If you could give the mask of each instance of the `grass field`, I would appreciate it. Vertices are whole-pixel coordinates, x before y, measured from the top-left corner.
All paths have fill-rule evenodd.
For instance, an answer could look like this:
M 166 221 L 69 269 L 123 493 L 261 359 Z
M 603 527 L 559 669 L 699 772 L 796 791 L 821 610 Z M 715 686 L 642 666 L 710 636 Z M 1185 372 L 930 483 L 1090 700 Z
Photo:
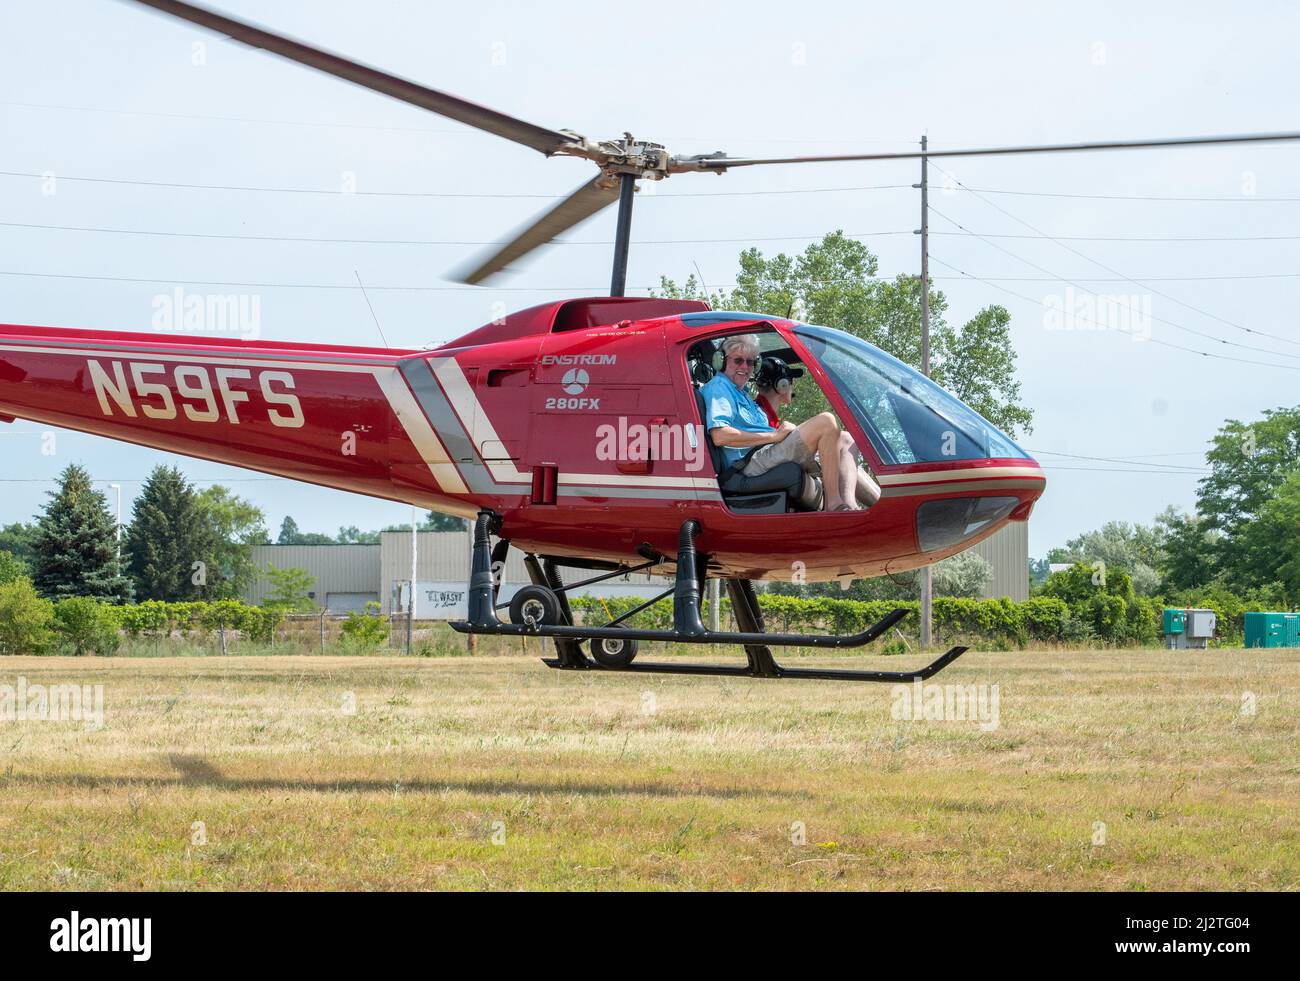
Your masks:
M 999 685 L 999 726 L 987 732 L 971 721 L 896 721 L 890 686 L 555 672 L 531 658 L 0 658 L 0 685 L 71 683 L 104 685 L 104 727 L 69 721 L 0 721 L 0 889 L 867 889 L 1298 889 L 1300 879 L 1300 652 L 970 652 L 933 682 Z M 854 657 L 854 665 L 899 669 L 922 660 L 914 657 Z

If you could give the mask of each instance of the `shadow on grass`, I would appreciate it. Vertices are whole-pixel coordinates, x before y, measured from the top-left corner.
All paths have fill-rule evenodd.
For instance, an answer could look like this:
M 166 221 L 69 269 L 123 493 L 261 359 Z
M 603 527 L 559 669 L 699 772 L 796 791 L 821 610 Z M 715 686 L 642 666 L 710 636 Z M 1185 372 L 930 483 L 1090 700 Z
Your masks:
M 273 778 L 235 778 L 226 776 L 203 757 L 173 754 L 166 758 L 179 775 L 175 777 L 137 776 L 101 776 L 85 774 L 10 774 L 0 778 L 0 785 L 65 786 L 99 789 L 134 786 L 162 787 L 213 788 L 229 791 L 257 791 L 278 790 L 329 793 L 350 792 L 373 793 L 439 793 L 451 790 L 479 794 L 550 794 L 591 797 L 642 796 L 646 797 L 739 799 L 753 797 L 804 799 L 811 797 L 808 792 L 753 788 L 708 788 L 667 786 L 644 782 L 610 783 L 577 783 L 561 778 L 549 782 L 486 778 L 474 780 L 456 779 L 402 779 L 398 780 L 356 779 L 290 780 Z

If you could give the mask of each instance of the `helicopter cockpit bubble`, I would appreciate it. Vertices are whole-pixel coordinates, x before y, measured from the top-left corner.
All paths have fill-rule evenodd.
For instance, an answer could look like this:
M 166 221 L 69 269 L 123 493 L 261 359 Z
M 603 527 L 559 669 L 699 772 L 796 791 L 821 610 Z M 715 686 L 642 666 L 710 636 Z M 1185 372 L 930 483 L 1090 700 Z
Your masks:
M 1029 454 L 982 416 L 919 372 L 863 340 L 845 332 L 811 325 L 798 325 L 793 331 L 828 374 L 885 466 L 997 459 L 1030 460 Z

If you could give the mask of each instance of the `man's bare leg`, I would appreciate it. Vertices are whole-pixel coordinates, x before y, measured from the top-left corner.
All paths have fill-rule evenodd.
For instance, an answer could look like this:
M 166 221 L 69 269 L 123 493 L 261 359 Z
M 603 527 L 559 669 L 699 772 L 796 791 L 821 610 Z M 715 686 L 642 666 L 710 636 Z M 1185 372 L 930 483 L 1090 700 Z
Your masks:
M 859 472 L 856 462 L 851 452 L 843 446 L 842 439 L 840 445 L 839 473 L 840 477 L 840 497 L 854 509 L 858 509 L 856 501 L 856 476 Z
M 819 454 L 826 500 L 825 507 L 826 511 L 833 511 L 846 504 L 853 509 L 857 509 L 851 501 L 852 487 L 852 469 L 846 470 L 843 464 L 846 456 L 851 462 L 851 456 L 842 447 L 838 422 L 831 413 L 821 413 L 797 427 L 795 435 L 801 437 L 809 449 Z M 845 477 L 851 480 L 845 485 Z
M 862 466 L 858 464 L 854 455 L 854 438 L 846 431 L 841 431 L 841 445 L 848 454 L 847 467 L 855 476 L 854 486 L 852 490 L 852 497 L 862 509 L 866 509 L 875 503 L 879 498 L 879 487 Z

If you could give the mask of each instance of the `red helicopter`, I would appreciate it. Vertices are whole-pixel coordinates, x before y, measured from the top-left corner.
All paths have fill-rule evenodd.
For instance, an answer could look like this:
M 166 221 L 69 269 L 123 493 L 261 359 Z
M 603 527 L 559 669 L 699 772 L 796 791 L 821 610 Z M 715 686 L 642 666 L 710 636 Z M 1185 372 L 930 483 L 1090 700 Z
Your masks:
M 569 131 L 548 130 L 195 6 L 170 0 L 135 1 L 552 155 L 578 155 L 594 161 L 602 172 L 462 277 L 478 283 L 617 199 L 619 210 L 611 296 L 558 301 L 520 311 L 432 350 L 406 350 L 0 325 L 0 420 L 26 419 L 474 519 L 469 619 L 451 625 L 462 633 L 542 635 L 556 642 L 552 667 L 887 682 L 929 678 L 965 651 L 957 646 L 918 671 L 894 672 L 783 667 L 772 657 L 770 646 L 837 648 L 862 645 L 882 635 L 907 614 L 899 609 L 861 633 L 840 636 L 766 633 L 752 582 L 801 576 L 810 581 L 867 577 L 923 566 L 970 547 L 1009 522 L 1026 520 L 1045 486 L 1043 471 L 1013 440 L 921 374 L 849 333 L 758 314 L 714 311 L 700 301 L 623 297 L 635 181 L 760 164 L 910 158 L 919 153 L 766 159 L 670 156 L 662 146 L 631 140 L 595 143 Z M 796 494 L 803 472 L 792 462 L 753 480 L 732 480 L 710 435 L 700 389 L 721 369 L 719 342 L 738 333 L 758 337 L 761 357 L 800 367 L 850 435 L 877 490 L 864 510 L 801 511 Z M 565 591 L 635 571 L 675 571 L 675 585 L 643 606 L 673 595 L 672 630 L 630 629 L 625 616 L 602 628 L 575 625 Z M 745 665 L 634 662 L 639 641 L 741 645 Z M 725 579 L 739 631 L 709 632 L 701 622 L 700 599 L 707 578 Z M 1300 133 L 930 153 L 939 156 L 1298 138 Z M 511 546 L 524 552 L 532 584 L 498 604 L 496 576 Z M 598 573 L 566 586 L 562 568 Z

